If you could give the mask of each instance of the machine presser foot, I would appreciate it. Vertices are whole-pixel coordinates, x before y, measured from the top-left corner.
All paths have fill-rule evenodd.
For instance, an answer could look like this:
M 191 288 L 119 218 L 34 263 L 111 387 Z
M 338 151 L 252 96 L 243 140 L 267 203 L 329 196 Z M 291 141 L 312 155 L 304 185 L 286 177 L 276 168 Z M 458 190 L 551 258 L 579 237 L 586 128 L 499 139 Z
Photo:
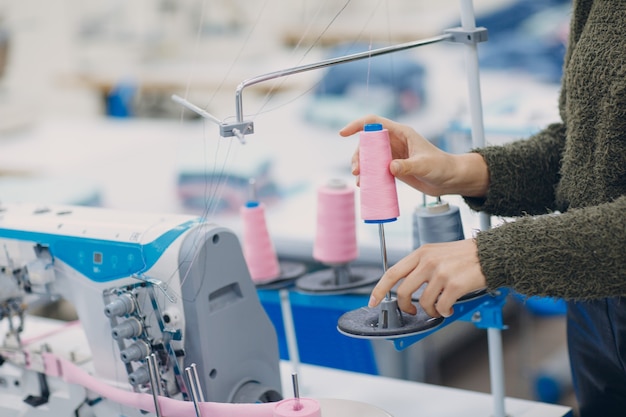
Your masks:
M 406 336 L 421 333 L 432 330 L 441 324 L 444 319 L 440 317 L 436 318 L 431 317 L 417 304 L 417 315 L 409 315 L 399 310 L 396 298 L 392 297 L 382 301 L 378 306 L 373 308 L 365 307 L 345 313 L 338 319 L 338 328 L 339 332 L 351 337 L 371 339 L 380 338 L 387 339 Z

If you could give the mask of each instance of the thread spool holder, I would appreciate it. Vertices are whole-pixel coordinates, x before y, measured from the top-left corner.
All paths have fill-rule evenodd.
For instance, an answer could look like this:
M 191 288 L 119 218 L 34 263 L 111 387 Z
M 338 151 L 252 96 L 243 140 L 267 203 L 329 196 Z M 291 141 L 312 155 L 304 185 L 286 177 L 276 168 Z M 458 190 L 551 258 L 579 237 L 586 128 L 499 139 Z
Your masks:
M 352 266 L 348 263 L 327 265 L 330 267 L 323 269 L 317 271 L 305 274 L 296 280 L 296 288 L 304 293 L 327 294 L 355 293 L 369 291 L 374 284 L 379 280 L 382 275 L 382 271 L 378 268 L 363 266 Z
M 244 120 L 243 105 L 243 92 L 245 88 L 268 81 L 288 76 L 329 67 L 336 65 L 347 63 L 411 49 L 444 41 L 469 45 L 475 47 L 478 43 L 488 41 L 488 29 L 481 27 L 468 27 L 464 26 L 444 30 L 443 34 L 429 38 L 388 46 L 320 61 L 305 65 L 288 68 L 256 76 L 242 81 L 236 88 L 235 94 L 236 110 L 236 121 L 231 123 L 224 122 L 185 99 L 177 95 L 172 95 L 172 100 L 202 117 L 219 125 L 221 137 L 236 137 L 245 144 L 245 136 L 254 133 L 254 122 Z

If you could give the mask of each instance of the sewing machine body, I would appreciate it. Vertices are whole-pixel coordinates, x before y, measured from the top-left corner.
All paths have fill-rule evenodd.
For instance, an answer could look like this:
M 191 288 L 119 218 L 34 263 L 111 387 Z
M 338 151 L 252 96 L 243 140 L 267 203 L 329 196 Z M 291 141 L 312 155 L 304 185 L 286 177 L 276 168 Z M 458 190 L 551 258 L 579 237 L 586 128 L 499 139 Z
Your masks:
M 0 386 L 0 391 L 23 402 L 29 395 L 35 398 L 21 415 L 34 416 L 45 410 L 59 416 L 69 415 L 65 409 L 55 408 L 54 388 L 45 397 L 41 378 L 45 375 L 21 367 L 20 358 L 45 351 L 52 351 L 86 368 L 100 380 L 114 387 L 136 392 L 152 392 L 146 359 L 153 353 L 157 361 L 161 395 L 181 400 L 189 400 L 189 388 L 183 370 L 195 363 L 204 400 L 219 402 L 259 402 L 274 401 L 281 398 L 278 344 L 274 328 L 261 306 L 236 237 L 231 231 L 190 216 L 126 212 L 96 208 L 62 206 L 46 207 L 24 204 L 1 204 L 0 209 L 0 317 L 9 328 L 0 351 L 7 362 L 0 370 L 6 381 L 15 381 L 11 386 Z M 28 326 L 27 307 L 59 297 L 69 301 L 75 308 L 89 348 L 89 358 L 70 352 L 74 341 L 68 340 L 56 346 L 21 339 L 22 327 Z M 66 387 L 66 396 L 76 398 L 63 402 L 68 410 L 76 410 L 74 402 L 90 402 L 83 389 Z M 95 413 L 110 407 L 95 405 L 89 410 L 97 416 L 124 415 L 142 415 L 140 410 L 119 412 L 120 407 L 112 407 L 117 414 Z M 15 409 L 5 412 L 0 406 L 0 416 L 15 416 Z M 47 377 L 48 389 L 60 382 Z

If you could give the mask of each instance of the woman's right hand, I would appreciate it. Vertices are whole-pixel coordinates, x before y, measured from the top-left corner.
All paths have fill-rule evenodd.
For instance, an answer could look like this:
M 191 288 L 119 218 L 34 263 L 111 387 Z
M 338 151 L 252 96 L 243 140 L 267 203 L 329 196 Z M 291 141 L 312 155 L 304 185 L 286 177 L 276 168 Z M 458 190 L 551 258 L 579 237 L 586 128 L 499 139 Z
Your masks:
M 346 137 L 360 132 L 366 124 L 379 123 L 389 132 L 392 155 L 393 159 L 390 164 L 390 171 L 395 177 L 427 195 L 438 196 L 449 194 L 460 194 L 465 196 L 480 197 L 485 195 L 489 181 L 487 168 L 482 156 L 476 153 L 458 155 L 447 153 L 438 148 L 423 137 L 410 127 L 379 116 L 370 115 L 351 122 L 339 131 L 340 135 Z M 352 174 L 358 177 L 360 172 L 358 147 L 352 158 Z

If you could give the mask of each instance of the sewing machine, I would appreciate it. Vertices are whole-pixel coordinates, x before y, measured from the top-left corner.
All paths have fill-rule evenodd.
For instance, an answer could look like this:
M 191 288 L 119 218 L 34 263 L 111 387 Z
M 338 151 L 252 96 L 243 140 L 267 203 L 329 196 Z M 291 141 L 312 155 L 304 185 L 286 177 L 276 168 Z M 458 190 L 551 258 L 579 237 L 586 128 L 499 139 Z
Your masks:
M 0 318 L 7 331 L 0 353 L 0 416 L 33 416 L 42 414 L 63 416 L 139 416 L 159 408 L 156 398 L 186 404 L 193 416 L 192 402 L 245 403 L 267 403 L 282 400 L 278 346 L 274 328 L 263 310 L 248 272 L 237 237 L 231 231 L 189 216 L 125 212 L 97 208 L 16 204 L 0 204 Z M 28 308 L 60 297 L 74 305 L 88 345 L 87 351 L 72 350 L 75 341 L 64 339 L 54 346 L 40 341 L 49 333 L 22 339 L 23 330 L 28 329 Z

